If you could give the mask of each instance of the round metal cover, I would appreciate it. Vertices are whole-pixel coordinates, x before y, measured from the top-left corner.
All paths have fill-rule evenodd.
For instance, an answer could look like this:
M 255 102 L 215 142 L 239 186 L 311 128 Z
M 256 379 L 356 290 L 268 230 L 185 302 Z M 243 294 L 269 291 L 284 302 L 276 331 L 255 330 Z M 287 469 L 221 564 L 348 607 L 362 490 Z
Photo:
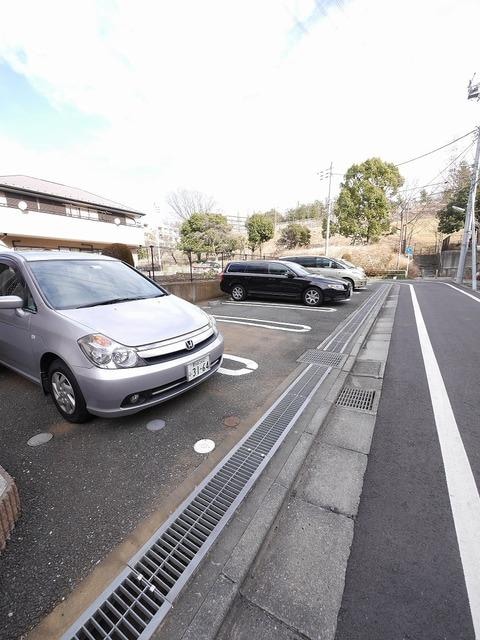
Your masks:
M 164 428 L 166 424 L 164 420 L 159 419 L 155 419 L 148 422 L 146 426 L 148 430 L 153 431 L 158 431 Z
M 34 436 L 27 441 L 27 444 L 32 447 L 39 446 L 48 442 L 52 439 L 53 435 L 51 433 L 43 432 Z
M 233 428 L 238 426 L 240 422 L 240 419 L 236 416 L 228 416 L 223 419 L 223 423 L 225 426 Z
M 198 453 L 207 453 L 212 452 L 215 447 L 215 442 L 209 439 L 203 439 L 198 441 L 197 441 L 194 446 L 194 450 Z

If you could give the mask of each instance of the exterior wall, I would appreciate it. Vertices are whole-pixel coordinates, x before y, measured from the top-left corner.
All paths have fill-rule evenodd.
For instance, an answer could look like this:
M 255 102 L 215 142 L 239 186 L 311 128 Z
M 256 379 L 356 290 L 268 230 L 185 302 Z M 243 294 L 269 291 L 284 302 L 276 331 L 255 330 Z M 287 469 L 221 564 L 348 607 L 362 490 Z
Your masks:
M 440 272 L 442 276 L 447 276 L 454 277 L 456 274 L 460 258 L 460 250 L 447 250 L 441 252 L 441 263 Z M 471 250 L 467 251 L 465 266 L 465 278 L 471 278 Z
M 155 277 L 156 281 L 171 293 L 181 298 L 193 303 L 213 298 L 217 298 L 225 295 L 220 288 L 220 280 L 200 280 L 172 283 L 162 283 L 161 277 Z
M 142 226 L 120 224 L 118 226 L 110 222 L 103 222 L 99 220 L 91 220 L 35 211 L 23 213 L 17 208 L 0 206 L 0 237 L 5 236 L 2 241 L 8 246 L 12 246 L 12 240 L 17 240 L 25 246 L 37 246 L 47 248 L 45 240 L 53 240 L 57 249 L 59 244 L 72 243 L 83 243 L 103 246 L 116 242 L 125 244 L 131 247 L 137 247 L 143 243 L 143 230 Z

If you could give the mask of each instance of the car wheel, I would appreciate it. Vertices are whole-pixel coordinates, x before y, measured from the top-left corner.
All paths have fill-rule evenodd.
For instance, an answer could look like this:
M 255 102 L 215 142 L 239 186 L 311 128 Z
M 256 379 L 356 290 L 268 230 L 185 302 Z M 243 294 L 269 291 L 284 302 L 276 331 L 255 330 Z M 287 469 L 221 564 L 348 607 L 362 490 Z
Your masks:
M 323 301 L 323 293 L 318 289 L 314 287 L 308 287 L 303 293 L 303 301 L 305 305 L 310 306 L 319 306 Z
M 231 291 L 231 296 L 233 300 L 238 301 L 242 301 L 246 299 L 247 295 L 246 289 L 241 285 L 236 284 L 238 285 L 234 285 Z
M 353 292 L 355 289 L 354 281 L 349 278 L 343 278 L 345 282 L 349 285 L 350 291 L 351 292 Z
M 85 422 L 91 418 L 91 414 L 87 411 L 84 397 L 73 374 L 67 366 L 62 360 L 57 359 L 50 365 L 48 373 L 49 388 L 54 402 L 59 413 L 68 421 L 74 423 L 80 423 Z

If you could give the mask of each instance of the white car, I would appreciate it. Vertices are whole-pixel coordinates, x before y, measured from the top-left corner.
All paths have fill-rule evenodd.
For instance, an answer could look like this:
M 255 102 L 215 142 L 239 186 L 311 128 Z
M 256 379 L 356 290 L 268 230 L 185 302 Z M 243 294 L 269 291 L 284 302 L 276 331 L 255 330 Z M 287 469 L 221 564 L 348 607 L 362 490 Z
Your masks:
M 296 262 L 312 273 L 331 278 L 340 278 L 350 283 L 353 289 L 357 289 L 365 287 L 367 283 L 367 277 L 364 271 L 361 267 L 357 267 L 348 261 L 339 258 L 334 259 L 322 256 L 285 256 L 278 259 L 283 260 L 287 260 L 291 262 Z

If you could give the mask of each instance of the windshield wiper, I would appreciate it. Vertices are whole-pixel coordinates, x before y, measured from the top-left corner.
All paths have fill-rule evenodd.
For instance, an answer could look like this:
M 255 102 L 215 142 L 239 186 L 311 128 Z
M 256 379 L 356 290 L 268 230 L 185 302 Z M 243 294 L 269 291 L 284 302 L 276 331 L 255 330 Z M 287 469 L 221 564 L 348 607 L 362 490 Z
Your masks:
M 130 301 L 140 300 L 141 299 L 145 299 L 144 295 L 139 297 L 133 297 L 115 298 L 95 303 L 90 303 L 78 306 L 76 309 L 86 308 L 90 307 L 106 305 L 123 302 Z

